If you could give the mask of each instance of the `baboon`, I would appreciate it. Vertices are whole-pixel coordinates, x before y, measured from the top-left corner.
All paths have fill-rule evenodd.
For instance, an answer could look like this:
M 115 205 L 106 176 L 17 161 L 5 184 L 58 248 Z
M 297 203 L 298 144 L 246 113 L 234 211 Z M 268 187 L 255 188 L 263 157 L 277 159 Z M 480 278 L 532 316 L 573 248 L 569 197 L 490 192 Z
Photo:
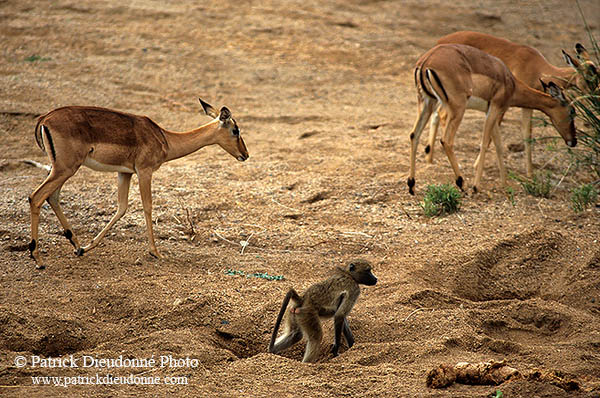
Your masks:
M 351 261 L 346 268 L 337 267 L 333 276 L 322 282 L 310 286 L 301 297 L 292 287 L 286 295 L 279 312 L 269 345 L 269 352 L 278 353 L 290 347 L 305 337 L 307 341 L 303 362 L 315 362 L 319 354 L 318 350 L 322 339 L 322 330 L 320 318 L 334 318 L 334 330 L 335 334 L 332 355 L 337 357 L 343 332 L 349 348 L 354 344 L 354 339 L 346 318 L 352 309 L 360 293 L 359 284 L 371 286 L 377 284 L 377 278 L 372 274 L 370 262 L 361 259 Z M 278 339 L 277 336 L 280 325 L 290 300 L 294 303 L 286 317 L 284 332 Z

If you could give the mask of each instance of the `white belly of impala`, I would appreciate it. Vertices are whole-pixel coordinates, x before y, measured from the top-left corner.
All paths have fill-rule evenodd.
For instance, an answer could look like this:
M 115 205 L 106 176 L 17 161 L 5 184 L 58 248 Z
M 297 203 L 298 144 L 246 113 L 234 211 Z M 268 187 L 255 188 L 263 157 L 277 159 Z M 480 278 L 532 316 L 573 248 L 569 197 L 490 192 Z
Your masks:
M 99 162 L 89 157 L 88 156 L 82 164 L 94 170 L 104 172 L 116 172 L 129 173 L 133 174 L 135 171 L 127 167 L 119 165 L 110 165 Z
M 478 110 L 483 112 L 487 112 L 489 104 L 488 101 L 485 100 L 479 97 L 474 96 L 470 96 L 467 103 L 467 108 L 470 109 Z

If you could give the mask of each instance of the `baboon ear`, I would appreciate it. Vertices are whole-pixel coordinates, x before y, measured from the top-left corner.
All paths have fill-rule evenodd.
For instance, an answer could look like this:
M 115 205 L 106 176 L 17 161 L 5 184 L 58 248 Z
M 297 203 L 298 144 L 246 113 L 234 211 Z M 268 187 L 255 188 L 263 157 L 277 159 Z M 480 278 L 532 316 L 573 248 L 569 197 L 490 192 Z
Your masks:
M 231 118 L 231 114 L 230 110 L 226 107 L 222 107 L 220 113 L 219 118 L 221 122 L 226 122 Z
M 209 104 L 205 102 L 200 98 L 199 99 L 201 105 L 205 114 L 214 118 L 215 118 L 219 115 L 216 109 L 214 108 Z
M 563 50 L 562 49 L 563 58 L 564 58 L 566 63 L 573 68 L 576 69 L 579 67 L 579 62 L 574 59 L 567 53 Z

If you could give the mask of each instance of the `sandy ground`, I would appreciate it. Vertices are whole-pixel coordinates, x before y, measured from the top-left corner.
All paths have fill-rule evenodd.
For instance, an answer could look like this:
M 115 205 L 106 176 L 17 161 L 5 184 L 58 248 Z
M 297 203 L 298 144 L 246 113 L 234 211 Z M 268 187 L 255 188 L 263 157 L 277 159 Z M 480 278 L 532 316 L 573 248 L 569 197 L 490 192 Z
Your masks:
M 123 2 L 0 0 L 0 395 L 27 397 L 68 396 L 143 396 L 486 397 L 500 389 L 506 397 L 600 397 L 600 219 L 597 207 L 576 215 L 569 207 L 569 190 L 592 177 L 572 166 L 561 140 L 543 139 L 534 148 L 534 166 L 552 171 L 555 188 L 549 200 L 527 196 L 513 180 L 514 202 L 499 184 L 494 154 L 487 158 L 481 193 L 464 195 L 459 213 L 440 218 L 427 219 L 420 206 L 426 184 L 454 182 L 449 162 L 439 151 L 433 164 L 425 163 L 421 147 L 418 159 L 416 197 L 407 194 L 408 134 L 415 117 L 416 98 L 412 78 L 412 64 L 444 34 L 464 29 L 484 31 L 537 47 L 554 64 L 563 66 L 560 48 L 572 52 L 577 41 L 590 45 L 574 1 L 369 1 L 347 0 L 172 2 L 141 0 Z M 207 147 L 187 157 L 163 165 L 153 177 L 154 218 L 157 243 L 165 258 L 158 260 L 149 255 L 136 176 L 133 181 L 128 212 L 97 249 L 77 258 L 49 207 L 42 211 L 40 242 L 46 270 L 36 270 L 26 248 L 30 238 L 28 195 L 45 179 L 45 171 L 22 163 L 23 158 L 50 163 L 32 139 L 36 116 L 63 105 L 96 105 L 146 115 L 169 130 L 184 131 L 210 121 L 200 111 L 198 96 L 217 107 L 230 107 L 250 151 L 250 159 L 241 164 L 217 147 Z M 317 364 L 301 364 L 302 343 L 281 355 L 267 354 L 267 345 L 281 300 L 290 287 L 303 290 L 355 256 L 372 261 L 379 284 L 364 289 L 349 319 L 357 344 L 333 359 L 328 350 L 332 340 L 331 322 L 326 324 L 321 358 Z M 61 202 L 81 242 L 88 243 L 116 211 L 116 176 L 83 168 L 63 187 Z M 514 380 L 495 386 L 454 385 L 440 390 L 425 387 L 426 374 L 439 364 L 501 360 L 522 371 L 554 372 L 580 389 L 570 392 L 557 381 Z M 468 110 L 454 146 L 469 185 L 484 115 Z M 92 381 L 98 378 L 137 376 L 159 381 L 154 385 L 33 386 L 33 376 L 50 376 Z M 502 126 L 505 145 L 519 144 L 519 111 L 509 111 Z M 596 36 L 600 38 L 600 2 L 581 0 L 580 4 Z M 509 170 L 524 175 L 523 152 L 506 151 Z M 556 137 L 556 131 L 536 124 L 534 138 Z M 243 276 L 239 273 L 281 276 L 282 280 Z M 146 366 L 132 367 L 132 359 L 146 360 Z M 103 359 L 126 361 L 109 368 Z M 15 366 L 18 355 L 26 359 L 23 367 Z M 80 367 L 68 366 L 71 356 Z

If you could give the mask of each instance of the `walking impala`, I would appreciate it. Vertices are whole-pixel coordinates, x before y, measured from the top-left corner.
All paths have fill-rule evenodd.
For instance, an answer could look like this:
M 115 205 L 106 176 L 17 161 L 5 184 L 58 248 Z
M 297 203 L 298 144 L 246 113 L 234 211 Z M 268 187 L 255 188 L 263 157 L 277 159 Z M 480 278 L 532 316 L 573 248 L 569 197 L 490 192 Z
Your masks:
M 593 81 L 595 76 L 599 77 L 598 70 L 590 58 L 589 54 L 581 44 L 576 45 L 577 56 L 580 60 L 574 59 L 563 50 L 563 56 L 570 67 L 556 67 L 548 62 L 537 49 L 512 42 L 506 39 L 487 34 L 469 31 L 460 31 L 444 36 L 438 40 L 437 44 L 463 44 L 472 46 L 498 58 L 503 61 L 515 77 L 530 87 L 539 90 L 543 90 L 542 81 L 551 82 L 564 89 L 575 86 L 584 92 L 592 91 L 595 87 L 590 87 L 588 82 Z M 521 131 L 525 147 L 525 159 L 527 175 L 531 177 L 533 172 L 532 157 L 532 117 L 533 109 L 527 108 L 522 108 Z M 435 142 L 439 121 L 438 113 L 434 112 L 430 127 L 428 143 L 425 149 L 427 162 L 432 163 Z M 439 116 L 444 120 L 445 116 L 442 112 Z M 472 108 L 486 112 L 486 109 Z M 479 157 L 475 163 L 479 164 Z
M 29 247 L 31 256 L 36 262 L 38 268 L 44 268 L 38 250 L 38 231 L 40 211 L 43 202 L 47 200 L 63 227 L 65 236 L 76 249 L 76 254 L 80 256 L 97 246 L 108 231 L 125 213 L 128 205 L 128 195 L 132 174 L 137 173 L 151 255 L 161 257 L 155 245 L 152 223 L 152 208 L 151 185 L 152 174 L 165 162 L 188 155 L 207 145 L 217 144 L 239 161 L 245 161 L 249 156 L 238 127 L 228 108 L 224 107 L 219 111 L 200 99 L 204 112 L 215 119 L 192 131 L 179 133 L 165 130 L 147 117 L 134 115 L 103 108 L 92 107 L 70 106 L 56 109 L 40 117 L 35 129 L 35 136 L 38 146 L 46 152 L 53 166 L 47 178 L 29 197 L 31 216 L 31 240 Z M 95 170 L 118 173 L 118 210 L 109 222 L 96 236 L 88 246 L 81 247 L 59 204 L 60 191 L 63 185 L 83 164 Z
M 416 151 L 420 136 L 432 113 L 441 104 L 448 117 L 443 138 L 441 142 L 456 176 L 456 183 L 462 190 L 463 178 L 453 151 L 454 138 L 468 104 L 478 103 L 480 108 L 485 107 L 487 111 L 473 189 L 477 191 L 483 171 L 485 150 L 492 137 L 496 148 L 502 185 L 506 184 L 506 174 L 503 163 L 503 151 L 498 127 L 501 117 L 508 108 L 514 106 L 540 110 L 550 117 L 552 122 L 564 139 L 568 146 L 576 146 L 575 129 L 572 118 L 574 110 L 569 106 L 560 88 L 551 82 L 548 87 L 550 95 L 531 88 L 514 77 L 503 62 L 471 46 L 456 44 L 443 44 L 435 47 L 427 52 L 417 61 L 414 74 L 418 100 L 418 116 L 410 135 L 411 146 L 410 163 L 410 173 L 407 181 L 410 193 L 414 195 Z

